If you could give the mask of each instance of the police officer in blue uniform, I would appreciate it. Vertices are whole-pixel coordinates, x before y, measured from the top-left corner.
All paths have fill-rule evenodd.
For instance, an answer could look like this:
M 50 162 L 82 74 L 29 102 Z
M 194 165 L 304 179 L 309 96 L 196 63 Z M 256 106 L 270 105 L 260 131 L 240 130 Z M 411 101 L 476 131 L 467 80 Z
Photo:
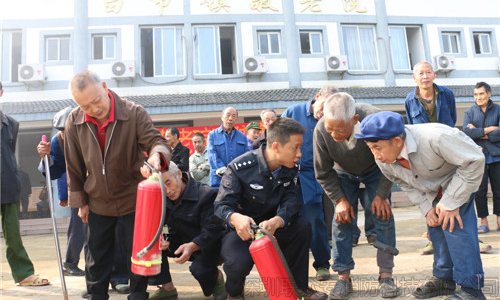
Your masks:
M 299 296 L 307 300 L 322 300 L 327 298 L 326 294 L 312 290 L 308 286 L 309 248 L 311 240 L 311 225 L 304 217 L 298 215 L 302 204 L 298 194 L 299 190 L 296 181 L 298 170 L 296 164 L 301 156 L 300 148 L 303 141 L 304 127 L 296 121 L 288 118 L 280 118 L 268 127 L 267 145 L 241 155 L 230 163 L 222 179 L 215 203 L 215 215 L 221 219 L 228 229 L 221 242 L 221 256 L 224 261 L 224 270 L 226 274 L 226 290 L 229 295 L 229 299 L 244 299 L 244 290 L 245 278 L 251 270 L 254 263 L 249 251 L 252 236 L 250 225 L 257 224 L 275 236 L 279 245 L 283 249 L 292 274 L 297 284 Z

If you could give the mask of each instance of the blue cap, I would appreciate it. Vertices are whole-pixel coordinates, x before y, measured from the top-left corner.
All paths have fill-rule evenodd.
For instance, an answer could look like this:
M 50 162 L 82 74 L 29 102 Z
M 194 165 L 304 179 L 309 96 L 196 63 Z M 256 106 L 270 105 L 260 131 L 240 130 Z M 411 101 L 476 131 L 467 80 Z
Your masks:
M 361 125 L 361 134 L 354 134 L 355 138 L 369 141 L 388 140 L 401 134 L 404 130 L 404 121 L 403 117 L 399 114 L 394 112 L 388 111 L 384 111 L 369 115 L 362 120 Z

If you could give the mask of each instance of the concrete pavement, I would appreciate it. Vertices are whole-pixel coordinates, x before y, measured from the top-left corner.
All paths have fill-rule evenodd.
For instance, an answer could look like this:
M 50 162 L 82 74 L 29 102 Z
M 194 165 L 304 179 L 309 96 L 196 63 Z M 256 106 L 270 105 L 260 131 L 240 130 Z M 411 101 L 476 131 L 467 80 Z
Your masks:
M 416 299 L 409 293 L 432 275 L 433 255 L 421 256 L 420 251 L 427 243 L 426 239 L 421 238 L 422 233 L 426 230 L 425 222 L 417 207 L 411 206 L 393 208 L 396 222 L 397 246 L 400 253 L 395 259 L 394 275 L 398 286 L 402 289 L 402 295 L 395 299 L 411 298 Z M 63 299 L 53 235 L 49 234 L 23 236 L 23 242 L 35 266 L 35 272 L 50 279 L 52 285 L 41 287 L 18 287 L 13 282 L 9 266 L 5 258 L 5 243 L 2 237 L 0 255 L 1 267 L 0 298 L 4 300 L 38 299 L 42 300 Z M 366 243 L 366 239 L 362 236 L 360 243 L 353 251 L 356 266 L 352 273 L 354 289 L 351 299 L 369 298 L 374 299 L 382 299 L 378 293 L 378 268 L 376 264 L 376 249 Z M 485 285 L 484 292 L 488 299 L 500 299 L 500 231 L 495 231 L 496 216 L 490 216 L 489 221 L 491 230 L 488 234 L 480 234 L 480 239 L 494 247 L 488 254 L 481 254 L 485 276 Z M 170 266 L 174 283 L 179 293 L 179 299 L 205 299 L 196 280 L 190 275 L 187 264 L 179 265 L 172 262 Z M 246 299 L 258 300 L 268 299 L 255 267 L 247 278 L 245 290 Z M 72 277 L 66 276 L 65 280 L 70 300 L 77 300 L 82 299 L 80 295 L 85 288 L 85 282 L 84 277 Z M 330 281 L 319 282 L 314 279 L 315 272 L 312 266 L 312 255 L 310 255 L 311 266 L 309 272 L 311 286 L 328 294 L 335 284 L 337 276 L 333 276 Z M 60 233 L 59 238 L 63 257 L 67 240 L 65 233 Z M 110 300 L 126 299 L 126 295 L 122 295 L 110 290 Z M 359 224 L 362 230 L 364 225 L 363 213 L 359 213 Z M 148 291 L 153 292 L 157 287 L 150 287 Z M 84 267 L 83 256 L 79 268 Z M 437 297 L 436 299 L 443 299 L 446 297 Z

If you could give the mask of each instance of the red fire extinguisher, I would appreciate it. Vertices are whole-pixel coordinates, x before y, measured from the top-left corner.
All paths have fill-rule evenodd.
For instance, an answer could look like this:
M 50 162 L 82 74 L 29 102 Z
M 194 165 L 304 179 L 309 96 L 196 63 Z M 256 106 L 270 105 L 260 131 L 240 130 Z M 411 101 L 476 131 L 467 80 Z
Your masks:
M 134 234 L 133 239 L 133 248 L 131 260 L 131 268 L 132 272 L 138 275 L 149 276 L 160 274 L 161 268 L 162 256 L 159 237 L 162 231 L 165 218 L 166 196 L 165 187 L 161 178 L 161 174 L 152 168 L 155 172 L 147 179 L 139 183 L 137 193 Z
M 296 285 L 287 263 L 273 235 L 271 235 L 264 229 L 254 225 L 251 226 L 254 231 L 255 239 L 250 246 L 249 250 L 256 266 L 269 298 L 272 300 L 297 300 L 297 292 Z

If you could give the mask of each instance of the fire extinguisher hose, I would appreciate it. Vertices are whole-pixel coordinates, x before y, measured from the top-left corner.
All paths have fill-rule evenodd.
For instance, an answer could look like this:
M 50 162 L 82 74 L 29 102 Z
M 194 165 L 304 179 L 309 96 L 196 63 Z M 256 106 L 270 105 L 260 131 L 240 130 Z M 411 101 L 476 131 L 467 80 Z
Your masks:
M 144 163 L 149 166 L 153 173 L 153 177 L 155 174 L 158 176 L 159 180 L 158 179 L 161 189 L 162 200 L 162 204 L 161 219 L 156 234 L 151 242 L 143 249 L 139 252 L 137 254 L 137 258 L 140 258 L 146 254 L 153 246 L 158 240 L 163 230 L 166 214 L 165 209 L 166 211 L 166 194 L 165 185 L 162 179 L 161 173 L 146 162 Z
M 292 285 L 297 296 L 298 297 L 300 297 L 298 292 L 298 288 L 289 267 L 285 257 L 282 251 L 273 235 L 271 235 L 268 231 L 263 228 L 259 227 L 256 225 L 251 225 L 251 226 L 254 231 L 259 230 L 265 235 L 269 238 L 277 252 L 284 267 L 286 271 Z

